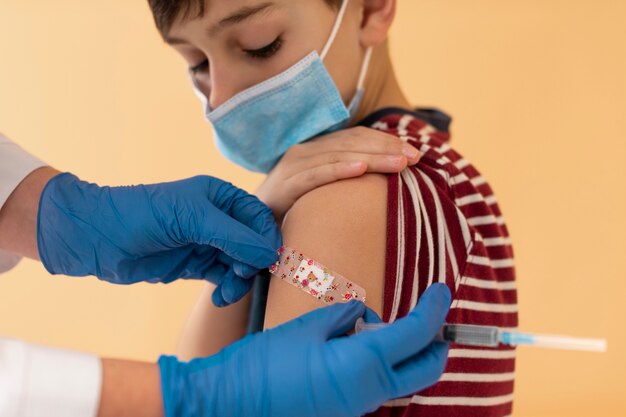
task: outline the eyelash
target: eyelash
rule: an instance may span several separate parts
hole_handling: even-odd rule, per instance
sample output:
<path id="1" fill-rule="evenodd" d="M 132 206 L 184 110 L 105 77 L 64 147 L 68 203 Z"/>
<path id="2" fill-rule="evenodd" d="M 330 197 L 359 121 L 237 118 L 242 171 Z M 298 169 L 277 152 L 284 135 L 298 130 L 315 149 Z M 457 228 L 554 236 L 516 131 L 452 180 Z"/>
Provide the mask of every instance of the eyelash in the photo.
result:
<path id="1" fill-rule="evenodd" d="M 275 55 L 282 47 L 284 43 L 283 39 L 279 37 L 268 45 L 264 47 L 254 50 L 243 50 L 250 58 L 262 60 L 268 59 Z M 190 68 L 190 72 L 194 74 L 207 68 L 208 68 L 208 59 L 206 59 L 197 65 Z"/>
<path id="2" fill-rule="evenodd" d="M 189 71 L 193 74 L 195 74 L 207 68 L 209 63 L 207 58 L 205 60 L 198 64 L 198 65 L 191 67 L 190 67 Z"/>
<path id="3" fill-rule="evenodd" d="M 273 42 L 266 46 L 259 49 L 253 50 L 243 50 L 250 58 L 257 59 L 261 59 L 261 60 L 270 58 L 276 54 L 282 47 L 284 43 L 283 39 L 280 36 L 273 41 Z"/>

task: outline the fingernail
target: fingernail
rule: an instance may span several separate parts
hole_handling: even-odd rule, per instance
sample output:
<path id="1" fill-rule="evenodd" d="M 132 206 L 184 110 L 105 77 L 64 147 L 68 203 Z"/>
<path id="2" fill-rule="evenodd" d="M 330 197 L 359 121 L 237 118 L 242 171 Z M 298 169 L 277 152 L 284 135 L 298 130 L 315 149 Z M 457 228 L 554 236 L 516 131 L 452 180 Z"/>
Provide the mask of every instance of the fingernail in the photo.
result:
<path id="1" fill-rule="evenodd" d="M 361 169 L 362 169 L 364 165 L 364 162 L 360 161 L 354 161 L 356 162 L 351 162 L 349 165 L 351 169 L 356 169 L 354 170 Z"/>
<path id="2" fill-rule="evenodd" d="M 402 148 L 402 152 L 407 158 L 411 160 L 417 158 L 419 154 L 419 151 L 411 145 L 405 144 Z"/>
<path id="3" fill-rule="evenodd" d="M 451 294 L 449 288 L 446 284 L 442 283 L 436 283 L 432 285 L 434 291 L 437 291 L 439 296 L 444 298 L 443 302 L 445 305 L 449 305 L 451 301 Z"/>

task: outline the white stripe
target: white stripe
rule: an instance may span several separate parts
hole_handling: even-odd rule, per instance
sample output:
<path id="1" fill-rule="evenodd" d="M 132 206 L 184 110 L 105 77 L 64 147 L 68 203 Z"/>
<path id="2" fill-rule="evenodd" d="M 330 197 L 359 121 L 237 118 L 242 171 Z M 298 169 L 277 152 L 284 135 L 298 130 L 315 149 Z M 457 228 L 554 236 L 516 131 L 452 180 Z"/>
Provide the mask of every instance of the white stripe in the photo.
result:
<path id="1" fill-rule="evenodd" d="M 468 382 L 500 382 L 513 381 L 515 376 L 513 372 L 507 373 L 444 373 L 440 379 L 440 381 Z"/>
<path id="2" fill-rule="evenodd" d="M 407 131 L 408 126 L 413 119 L 415 118 L 410 115 L 404 115 L 400 120 L 398 123 L 397 132 L 398 130 L 398 135 L 403 136 L 409 135 L 408 134 L 408 129 Z"/>
<path id="3" fill-rule="evenodd" d="M 451 179 L 449 184 L 453 186 L 456 185 L 460 184 L 469 180 L 466 174 L 464 173 L 460 173 L 462 174 L 458 174 Z"/>
<path id="4" fill-rule="evenodd" d="M 459 218 L 465 245 L 466 249 L 466 253 L 469 253 L 474 243 L 471 237 L 471 233 L 469 228 L 469 224 L 468 222 L 459 208 L 456 208 L 458 218 Z"/>
<path id="5" fill-rule="evenodd" d="M 438 165 L 445 166 L 451 163 L 451 161 L 447 158 L 444 156 L 441 157 L 436 160 L 436 161 Z"/>
<path id="6" fill-rule="evenodd" d="M 442 154 L 450 150 L 450 146 L 446 143 L 443 144 L 443 145 L 438 148 L 436 148 L 437 152 L 442 153 Z"/>
<path id="7" fill-rule="evenodd" d="M 437 219 L 437 234 L 439 249 L 439 255 L 438 281 L 445 283 L 446 277 L 446 250 L 449 246 L 443 242 L 451 240 L 449 236 L 446 220 L 437 191 L 431 179 L 422 172 L 418 171 L 424 181 L 431 192 L 433 200 L 435 204 Z M 458 268 L 455 268 L 454 277 L 456 282 Z M 452 256 L 451 261 L 457 262 Z"/>
<path id="8" fill-rule="evenodd" d="M 505 282 L 489 280 L 480 279 L 469 277 L 463 277 L 463 285 L 466 285 L 479 288 L 486 289 L 491 289 L 503 291 L 512 290 L 516 290 L 516 281 L 503 281 Z"/>
<path id="9" fill-rule="evenodd" d="M 513 401 L 513 394 L 506 394 L 508 395 L 489 397 L 427 397 L 416 395 L 411 398 L 403 398 L 390 401 L 383 405 L 387 407 L 405 407 L 412 403 L 416 404 L 425 405 L 454 406 L 489 406 L 502 405 Z"/>
<path id="10" fill-rule="evenodd" d="M 445 170 L 441 169 L 435 169 L 434 171 L 440 175 L 446 182 L 448 184 L 450 184 L 450 177 L 449 173 Z"/>
<path id="11" fill-rule="evenodd" d="M 373 130 L 374 129 L 385 130 L 389 130 L 389 127 L 387 123 L 386 122 L 378 121 L 372 125 Z"/>
<path id="12" fill-rule="evenodd" d="M 472 185 L 476 187 L 481 185 L 486 184 L 486 179 L 483 177 L 479 175 L 475 177 L 470 180 L 469 179 L 465 173 L 461 173 L 454 176 L 451 182 L 451 185 L 456 185 L 460 184 L 469 180 L 470 181 Z"/>
<path id="13" fill-rule="evenodd" d="M 486 359 L 512 359 L 516 358 L 516 350 L 488 350 L 466 349 L 450 349 L 448 357 L 451 358 L 463 358 Z"/>
<path id="14" fill-rule="evenodd" d="M 487 257 L 471 255 L 467 257 L 467 262 L 470 263 L 478 265 L 487 266 L 491 266 L 491 260 Z"/>
<path id="15" fill-rule="evenodd" d="M 494 238 L 484 238 L 483 240 L 485 247 L 503 246 L 512 244 L 510 237 L 496 237 Z"/>
<path id="16" fill-rule="evenodd" d="M 427 125 L 421 129 L 418 133 L 421 135 L 428 135 L 436 131 L 431 125 Z"/>
<path id="17" fill-rule="evenodd" d="M 397 232 L 398 240 L 398 253 L 396 261 L 397 262 L 396 277 L 396 282 L 394 292 L 394 296 L 392 304 L 392 310 L 390 316 L 390 322 L 394 322 L 397 317 L 399 306 L 404 275 L 404 254 L 405 246 L 404 223 L 404 205 L 402 189 L 402 182 L 400 176 L 397 176 L 398 184 L 398 228 Z"/>
<path id="18" fill-rule="evenodd" d="M 478 302 L 471 301 L 465 300 L 455 300 L 455 302 L 451 309 L 454 308 L 472 310 L 485 312 L 502 313 L 515 313 L 519 310 L 517 304 L 497 304 Z"/>
<path id="19" fill-rule="evenodd" d="M 461 207 L 470 204 L 478 202 L 484 201 L 484 198 L 482 194 L 478 193 L 476 193 L 459 198 L 455 199 L 455 202 L 457 206 Z"/>
<path id="20" fill-rule="evenodd" d="M 417 196 L 419 200 L 419 208 L 424 225 L 423 227 L 426 231 L 426 243 L 428 246 L 428 280 L 427 289 L 433 282 L 435 271 L 435 258 L 433 255 L 435 252 L 435 245 L 433 241 L 433 233 L 431 229 L 430 222 L 430 218 L 426 209 L 426 204 L 423 197 L 421 193 Z M 419 253 L 417 255 L 419 258 Z"/>
<path id="21" fill-rule="evenodd" d="M 497 200 L 495 196 L 494 195 L 490 195 L 485 198 L 485 202 L 489 205 L 492 205 L 497 204 Z"/>
<path id="22" fill-rule="evenodd" d="M 462 169 L 470 165 L 469 161 L 466 160 L 462 158 L 454 163 L 454 166 L 459 169 Z"/>
<path id="23" fill-rule="evenodd" d="M 426 240 L 428 247 L 429 260 L 429 264 L 427 286 L 428 288 L 434 281 L 434 240 L 431 227 L 430 219 L 426 210 L 426 205 L 424 201 L 420 189 L 419 199 L 420 197 L 420 209 L 425 224 L 424 228 L 426 231 Z M 417 255 L 419 256 L 419 252 Z"/>
<path id="24" fill-rule="evenodd" d="M 475 186 L 476 187 L 481 185 L 486 184 L 486 182 L 485 178 L 479 175 L 475 177 L 470 180 L 471 184 Z"/>
<path id="25" fill-rule="evenodd" d="M 467 262 L 472 264 L 485 266 L 489 266 L 495 269 L 507 268 L 514 267 L 514 261 L 512 258 L 498 259 L 491 259 L 487 257 L 471 255 L 467 257 Z"/>
<path id="26" fill-rule="evenodd" d="M 486 216 L 481 216 L 473 217 L 468 219 L 468 223 L 472 226 L 476 226 L 493 224 L 504 225 L 504 218 L 501 216 L 488 215 Z"/>
<path id="27" fill-rule="evenodd" d="M 414 274 L 410 304 L 410 308 L 413 309 L 417 303 L 419 291 L 419 272 L 418 263 L 421 246 L 421 238 L 422 218 L 420 214 L 421 212 L 418 207 L 422 206 L 422 198 L 420 190 L 415 177 L 409 170 L 405 170 L 402 174 L 412 199 L 415 209 L 416 221 L 415 230 L 417 238 L 416 241 L 416 250 L 415 248 L 416 255 L 414 265 Z"/>
<path id="28" fill-rule="evenodd" d="M 499 259 L 491 260 L 492 267 L 495 269 L 508 268 L 514 267 L 515 265 L 514 259 L 510 258 L 505 258 L 507 259 Z"/>

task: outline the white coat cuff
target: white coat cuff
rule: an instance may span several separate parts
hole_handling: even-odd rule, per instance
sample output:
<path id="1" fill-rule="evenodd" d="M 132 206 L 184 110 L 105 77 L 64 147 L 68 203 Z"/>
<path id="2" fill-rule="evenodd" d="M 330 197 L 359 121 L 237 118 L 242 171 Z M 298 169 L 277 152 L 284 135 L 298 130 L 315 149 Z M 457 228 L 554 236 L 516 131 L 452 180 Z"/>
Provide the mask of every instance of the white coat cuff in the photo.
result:
<path id="1" fill-rule="evenodd" d="M 0 210 L 11 194 L 17 187 L 23 179 L 36 169 L 46 165 L 44 162 L 29 154 L 0 133 Z M 14 267 L 20 261 L 20 257 L 0 250 L 0 273 L 5 272 Z"/>
<path id="2" fill-rule="evenodd" d="M 6 397 L 0 401 L 0 415 L 14 417 L 95 417 L 98 411 L 102 381 L 102 371 L 100 358 L 88 354 L 27 344 L 23 342 L 0 340 L 0 387 L 8 389 Z M 1 381 L 4 377 L 8 381 Z"/>

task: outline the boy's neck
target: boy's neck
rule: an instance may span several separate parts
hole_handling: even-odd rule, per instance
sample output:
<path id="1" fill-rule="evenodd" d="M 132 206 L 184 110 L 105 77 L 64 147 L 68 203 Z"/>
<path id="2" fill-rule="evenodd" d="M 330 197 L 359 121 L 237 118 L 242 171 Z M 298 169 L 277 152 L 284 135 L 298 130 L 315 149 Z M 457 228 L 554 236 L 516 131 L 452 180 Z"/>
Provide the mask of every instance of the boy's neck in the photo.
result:
<path id="1" fill-rule="evenodd" d="M 392 107 L 411 108 L 410 103 L 404 95 L 399 85 L 389 55 L 388 44 L 386 41 L 384 44 L 376 48 L 373 53 L 364 88 L 364 93 L 362 101 L 354 121 L 357 122 L 376 111 L 388 107 Z"/>

